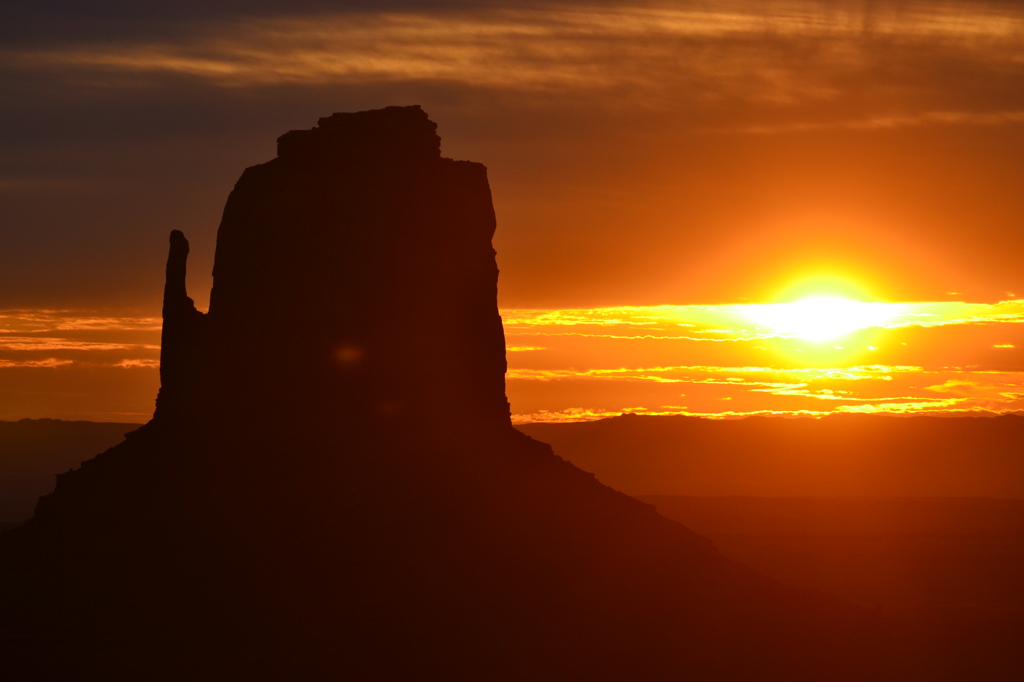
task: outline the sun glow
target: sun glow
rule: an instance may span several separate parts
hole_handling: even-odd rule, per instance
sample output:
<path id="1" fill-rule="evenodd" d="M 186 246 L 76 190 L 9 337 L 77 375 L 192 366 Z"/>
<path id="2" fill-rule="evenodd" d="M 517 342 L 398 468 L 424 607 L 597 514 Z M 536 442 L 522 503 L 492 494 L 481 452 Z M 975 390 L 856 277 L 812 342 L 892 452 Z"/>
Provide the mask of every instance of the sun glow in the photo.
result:
<path id="1" fill-rule="evenodd" d="M 857 330 L 880 325 L 894 318 L 900 311 L 900 304 L 866 302 L 831 296 L 808 297 L 794 302 L 748 306 L 746 316 L 754 323 L 768 328 L 779 335 L 794 337 L 811 341 L 823 341 L 839 338 Z"/>

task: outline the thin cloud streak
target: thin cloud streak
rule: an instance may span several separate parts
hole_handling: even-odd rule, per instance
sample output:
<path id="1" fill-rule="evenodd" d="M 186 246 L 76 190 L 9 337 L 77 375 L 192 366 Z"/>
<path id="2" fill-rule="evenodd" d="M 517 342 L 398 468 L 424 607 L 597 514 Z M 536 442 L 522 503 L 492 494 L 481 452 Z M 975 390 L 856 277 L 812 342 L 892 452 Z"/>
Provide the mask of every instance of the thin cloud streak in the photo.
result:
<path id="1" fill-rule="evenodd" d="M 512 424 L 543 423 L 572 423 L 584 421 L 593 421 L 630 414 L 650 416 L 674 416 L 721 420 L 743 419 L 752 417 L 819 418 L 837 413 L 852 414 L 884 414 L 892 416 L 904 416 L 927 415 L 950 417 L 989 417 L 1001 414 L 1023 414 L 1020 410 L 993 411 L 970 408 L 958 408 L 953 401 L 940 404 L 918 402 L 860 406 L 843 406 L 835 410 L 827 411 L 805 409 L 792 411 L 782 410 L 767 410 L 702 412 L 679 407 L 666 407 L 655 409 L 637 407 L 620 410 L 605 410 L 579 407 L 562 410 L 540 410 L 534 413 L 513 415 Z"/>
<path id="2" fill-rule="evenodd" d="M 855 381 L 874 380 L 891 381 L 894 374 L 918 374 L 924 372 L 923 368 L 910 366 L 870 366 L 841 368 L 797 368 L 692 366 L 683 365 L 668 367 L 584 369 L 529 369 L 509 368 L 506 378 L 536 381 L 549 381 L 562 379 L 607 378 L 622 380 L 654 381 L 666 383 L 715 383 L 725 385 L 750 385 L 743 375 L 783 377 L 805 382 L 812 379 L 822 379 L 830 381 Z M 724 380 L 697 378 L 692 376 L 706 374 L 730 377 Z M 752 385 L 769 385 L 758 379 Z M 793 382 L 785 382 L 779 385 L 792 386 Z"/>
<path id="3" fill-rule="evenodd" d="M 759 304 L 627 306 L 608 308 L 554 310 L 538 309 L 511 309 L 501 310 L 507 335 L 558 336 L 584 336 L 618 338 L 686 340 L 691 341 L 746 341 L 793 336 L 776 332 L 751 322 L 759 309 L 780 304 Z M 876 303 L 871 305 L 892 307 L 892 312 L 888 320 L 871 325 L 885 329 L 966 325 L 1018 324 L 1024 322 L 1024 300 L 1008 300 L 992 304 L 955 302 Z M 564 327 L 589 327 L 610 327 L 643 328 L 643 333 L 617 334 L 604 331 L 565 331 Z M 674 333 L 681 328 L 687 331 L 683 334 Z"/>
<path id="4" fill-rule="evenodd" d="M 64 310 L 0 310 L 0 334 L 17 332 L 64 331 L 96 330 L 101 331 L 150 330 L 160 331 L 163 319 L 156 317 L 119 317 L 91 314 L 84 311 Z"/>
<path id="5" fill-rule="evenodd" d="M 825 122 L 816 122 L 794 123 L 779 125 L 759 125 L 730 128 L 706 128 L 703 132 L 714 133 L 742 133 L 760 135 L 780 134 L 842 129 L 849 130 L 881 130 L 932 125 L 975 125 L 988 126 L 1024 123 L 1024 111 L 977 112 L 961 111 L 942 111 L 910 116 L 882 116 L 856 120 Z"/>
<path id="6" fill-rule="evenodd" d="M 13 360 L 0 358 L 0 368 L 51 368 L 62 367 L 73 364 L 73 361 L 64 359 L 50 358 L 39 360 Z"/>
<path id="7" fill-rule="evenodd" d="M 762 336 L 740 337 L 725 338 L 700 337 L 681 335 L 627 334 L 605 334 L 574 332 L 539 332 L 535 331 L 517 332 L 506 332 L 506 336 L 551 336 L 618 339 L 645 340 L 679 340 L 701 342 L 722 342 L 753 341 L 768 337 Z M 714 333 L 727 333 L 716 329 Z"/>
<path id="8" fill-rule="evenodd" d="M 24 337 L 2 336 L 0 340 L 0 350 L 15 351 L 46 351 L 59 350 L 94 351 L 127 350 L 132 349 L 159 350 L 160 346 L 151 344 L 132 344 L 95 342 L 49 337 Z"/>
<path id="9" fill-rule="evenodd" d="M 109 86 L 149 87 L 153 75 L 182 76 L 225 88 L 430 81 L 517 91 L 601 90 L 626 89 L 646 92 L 645 107 L 666 98 L 665 82 L 686 86 L 691 99 L 721 96 L 780 103 L 834 99 L 844 89 L 840 82 L 870 66 L 876 58 L 867 42 L 875 38 L 888 46 L 953 51 L 967 59 L 1019 69 L 1019 45 L 1024 32 L 1024 14 L 971 4 L 865 11 L 857 5 L 804 2 L 788 4 L 783 12 L 751 3 L 736 3 L 721 11 L 677 8 L 590 7 L 434 13 L 392 12 L 250 19 L 199 26 L 175 40 L 156 42 L 115 42 L 1 51 L 0 64 L 17 71 L 66 73 Z M 1019 113 L 934 112 L 913 116 L 880 117 L 844 124 L 853 127 L 899 126 L 931 123 L 1019 122 Z M 819 44 L 813 74 L 786 46 L 809 41 Z M 772 127 L 756 127 L 746 132 L 768 132 Z"/>
<path id="10" fill-rule="evenodd" d="M 145 368 L 150 369 L 158 369 L 160 365 L 159 360 L 153 359 L 132 358 L 122 360 L 111 366 L 127 369 Z"/>

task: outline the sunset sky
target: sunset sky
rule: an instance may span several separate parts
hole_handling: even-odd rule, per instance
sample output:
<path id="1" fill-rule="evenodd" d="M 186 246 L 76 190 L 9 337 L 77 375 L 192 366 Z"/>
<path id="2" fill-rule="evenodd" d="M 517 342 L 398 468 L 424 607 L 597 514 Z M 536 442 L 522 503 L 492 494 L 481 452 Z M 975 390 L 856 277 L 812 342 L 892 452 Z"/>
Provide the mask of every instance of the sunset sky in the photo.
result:
<path id="1" fill-rule="evenodd" d="M 215 233 L 224 201 L 243 168 L 274 157 L 276 136 L 337 112 L 419 103 L 439 126 L 444 155 L 487 164 L 498 220 L 499 294 L 509 350 L 508 392 L 518 421 L 584 419 L 631 411 L 728 416 L 759 413 L 1024 411 L 1024 7 L 1012 2 L 637 2 L 252 1 L 4 0 L 0 10 L 0 419 L 39 417 L 142 422 L 150 417 L 158 384 L 159 314 L 168 232 L 181 228 L 192 243 L 188 291 L 202 310 L 208 304 Z"/>

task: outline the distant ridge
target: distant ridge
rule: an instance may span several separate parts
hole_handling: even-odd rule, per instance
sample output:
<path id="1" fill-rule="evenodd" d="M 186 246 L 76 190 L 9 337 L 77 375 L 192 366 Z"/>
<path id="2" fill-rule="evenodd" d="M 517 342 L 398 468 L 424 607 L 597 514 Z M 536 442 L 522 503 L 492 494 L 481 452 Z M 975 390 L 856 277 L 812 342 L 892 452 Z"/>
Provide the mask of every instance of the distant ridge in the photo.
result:
<path id="1" fill-rule="evenodd" d="M 924 416 L 834 415 L 818 419 L 788 419 L 754 417 L 738 420 L 716 420 L 693 417 L 629 415 L 592 422 L 518 425 L 520 431 L 551 444 L 561 456 L 596 475 L 603 483 L 632 495 L 762 496 L 987 497 L 1024 499 L 1024 417 L 1014 415 L 954 418 Z"/>
<path id="2" fill-rule="evenodd" d="M 218 237 L 210 312 L 197 312 L 183 287 L 188 241 L 175 231 L 168 260 L 159 402 L 153 421 L 59 480 L 29 522 L 0 536 L 0 671 L 6 679 L 75 680 L 675 680 L 905 680 L 910 659 L 894 660 L 880 620 L 830 598 L 783 586 L 723 558 L 706 539 L 657 514 L 654 508 L 611 489 L 511 427 L 503 387 L 504 347 L 496 303 L 497 270 L 490 242 L 495 223 L 484 166 L 441 158 L 435 126 L 418 106 L 390 108 L 322 118 L 316 129 L 281 137 L 278 158 L 245 171 L 227 202 Z"/>

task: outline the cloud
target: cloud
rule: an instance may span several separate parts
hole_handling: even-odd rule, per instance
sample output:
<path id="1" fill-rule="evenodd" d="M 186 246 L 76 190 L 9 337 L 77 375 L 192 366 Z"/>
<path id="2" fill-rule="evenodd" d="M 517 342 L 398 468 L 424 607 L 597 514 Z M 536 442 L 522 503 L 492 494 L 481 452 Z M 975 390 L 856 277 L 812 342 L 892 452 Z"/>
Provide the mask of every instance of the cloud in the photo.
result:
<path id="1" fill-rule="evenodd" d="M 517 422 L 554 420 L 565 421 L 601 418 L 627 409 L 650 414 L 675 414 L 721 418 L 759 415 L 818 416 L 838 412 L 898 414 L 1003 414 L 1024 411 L 1024 373 L 981 371 L 956 366 L 931 370 L 912 366 L 867 365 L 847 368 L 708 367 L 695 366 L 511 372 L 508 388 Z M 548 390 L 550 403 L 588 396 L 589 404 L 539 409 L 519 409 L 517 405 L 536 405 L 536 398 L 528 386 L 535 382 L 563 382 L 566 389 Z M 672 406 L 667 398 L 685 396 L 687 407 Z M 723 401 L 728 401 L 730 409 L 722 410 Z M 663 389 L 678 386 L 674 393 Z M 829 407 L 814 408 L 815 402 Z M 685 394 L 678 393 L 686 385 Z"/>
<path id="2" fill-rule="evenodd" d="M 837 401 L 853 403 L 870 403 L 888 405 L 912 403 L 918 405 L 929 403 L 948 403 L 947 399 L 933 399 L 909 396 L 867 398 L 863 397 L 854 397 L 851 391 L 837 390 L 826 388 L 811 389 L 799 386 L 789 387 L 780 387 L 751 388 L 751 392 L 763 392 L 778 396 L 791 396 L 821 400 Z"/>
<path id="3" fill-rule="evenodd" d="M 525 9 L 456 8 L 421 11 L 348 12 L 224 18 L 191 25 L 181 23 L 173 34 L 134 40 L 127 36 L 62 45 L 26 46 L 0 51 L 0 63 L 14 70 L 59 72 L 114 87 L 139 87 L 160 74 L 196 79 L 224 88 L 288 85 L 360 84 L 394 81 L 428 81 L 523 91 L 627 90 L 647 93 L 644 106 L 656 105 L 667 98 L 677 101 L 666 81 L 687 89 L 690 99 L 707 100 L 720 96 L 780 104 L 837 98 L 855 73 L 869 71 L 888 51 L 934 49 L 954 52 L 962 59 L 1015 66 L 1020 36 L 1024 33 L 1024 14 L 974 3 L 871 11 L 852 3 L 795 2 L 784 11 L 750 2 L 735 2 L 714 10 L 698 5 L 656 6 L 537 4 Z M 940 111 L 921 115 L 944 124 L 975 120 L 969 113 Z M 893 115 L 854 125 L 883 126 L 904 125 L 913 119 Z"/>
<path id="4" fill-rule="evenodd" d="M 87 341 L 54 337 L 14 336 L 0 336 L 0 351 L 48 351 L 61 350 L 84 351 L 101 351 L 139 349 L 159 350 L 159 345 L 147 344 L 133 344 Z"/>
<path id="5" fill-rule="evenodd" d="M 531 330 L 524 333 L 511 330 L 506 332 L 506 336 L 551 336 L 618 339 L 649 340 L 655 339 L 666 340 L 680 340 L 702 342 L 724 342 L 751 341 L 766 337 L 757 336 L 749 337 L 717 338 L 681 335 L 657 334 L 604 334 L 569 331 L 551 332 L 540 332 Z M 716 330 L 708 333 L 727 333 L 722 330 Z"/>
<path id="6" fill-rule="evenodd" d="M 765 135 L 842 129 L 849 130 L 883 130 L 930 125 L 977 125 L 988 126 L 1024 123 L 1024 110 L 1014 111 L 984 112 L 956 111 L 928 112 L 907 116 L 878 116 L 861 119 L 841 121 L 792 123 L 777 125 L 756 125 L 734 128 L 708 128 L 705 132 L 718 133 L 727 132 Z"/>
<path id="7" fill-rule="evenodd" d="M 15 360 L 0 358 L 0 368 L 52 368 L 61 367 L 73 364 L 72 360 L 52 358 L 48 358 L 40 360 Z"/>
<path id="8" fill-rule="evenodd" d="M 0 310 L 0 353 L 7 367 L 51 366 L 32 363 L 55 361 L 63 365 L 75 363 L 96 366 L 129 367 L 157 367 L 159 360 L 161 319 L 145 317 L 119 317 L 72 310 L 21 309 L 17 310 Z M 45 360 L 40 359 L 40 355 L 47 356 Z"/>
<path id="9" fill-rule="evenodd" d="M 818 418 L 837 413 L 854 414 L 884 414 L 896 416 L 932 415 L 939 416 L 994 416 L 1000 414 L 1019 414 L 1016 410 L 993 411 L 972 407 L 959 407 L 956 400 L 917 402 L 913 401 L 841 406 L 829 411 L 804 409 L 796 410 L 727 410 L 716 412 L 691 410 L 685 407 L 667 407 L 652 409 L 637 407 L 620 410 L 606 410 L 577 407 L 551 411 L 543 410 L 534 413 L 513 415 L 512 424 L 543 423 L 568 423 L 598 420 L 630 414 L 653 416 L 681 416 L 717 420 L 739 419 L 753 417 Z"/>
<path id="10" fill-rule="evenodd" d="M 607 308 L 547 309 L 502 309 L 502 315 L 507 335 L 583 336 L 587 337 L 684 340 L 693 341 L 746 341 L 794 336 L 769 328 L 762 320 L 769 312 L 788 304 L 756 304 L 625 306 Z M 1018 324 L 1024 322 L 1024 300 L 1008 300 L 992 304 L 955 302 L 870 303 L 874 308 L 883 309 L 884 319 L 872 322 L 870 326 L 883 329 L 969 325 Z M 620 333 L 603 330 L 609 327 L 621 329 Z M 595 331 L 576 330 L 594 326 Z M 686 334 L 676 333 L 680 329 L 686 329 Z"/>
<path id="11" fill-rule="evenodd" d="M 512 424 L 539 423 L 565 423 L 585 421 L 592 421 L 620 415 L 623 412 L 579 407 L 560 410 L 542 410 L 529 414 L 513 414 L 512 419 Z"/>
<path id="12" fill-rule="evenodd" d="M 954 396 L 956 400 L 994 411 L 1018 410 L 1024 401 L 1024 384 L 1009 379 L 1020 379 L 1022 375 L 999 375 L 988 377 L 989 381 L 980 381 L 978 377 L 971 377 L 970 373 L 965 373 L 970 379 L 951 378 L 941 384 L 924 387 L 924 390 Z"/>
<path id="13" fill-rule="evenodd" d="M 881 402 L 864 405 L 840 406 L 834 411 L 844 413 L 852 413 L 908 415 L 937 414 L 951 416 L 956 415 L 986 413 L 984 409 L 972 407 L 965 407 L 961 405 L 962 401 L 954 398 L 939 400 L 920 400 L 916 401 L 908 399 L 902 402 Z"/>
<path id="14" fill-rule="evenodd" d="M 507 379 L 547 381 L 562 379 L 600 379 L 652 381 L 670 383 L 697 383 L 731 385 L 782 387 L 804 386 L 810 380 L 834 382 L 839 381 L 892 381 L 892 374 L 916 374 L 924 372 L 922 367 L 870 365 L 841 368 L 792 368 L 695 366 L 682 365 L 677 366 L 637 368 L 545 369 L 509 368 Z M 775 378 L 793 379 L 797 382 L 767 382 L 761 379 L 765 375 Z M 752 375 L 756 380 L 751 381 L 743 375 Z"/>
<path id="15" fill-rule="evenodd" d="M 615 369 L 594 369 L 586 370 L 564 369 L 535 370 L 527 369 L 509 369 L 506 374 L 506 378 L 510 380 L 531 380 L 548 381 L 567 378 L 576 379 L 607 379 L 641 381 L 650 381 L 666 383 L 678 383 L 684 381 L 663 376 L 670 368 L 633 369 L 623 368 Z"/>
<path id="16" fill-rule="evenodd" d="M 653 326 L 665 323 L 667 317 L 678 307 L 665 305 L 644 307 L 628 306 L 596 308 L 558 309 L 502 309 L 501 314 L 505 328 L 587 325 L 585 326 Z"/>
<path id="17" fill-rule="evenodd" d="M 73 331 L 90 330 L 98 331 L 157 330 L 162 329 L 162 319 L 157 317 L 119 317 L 91 314 L 85 311 L 33 309 L 9 309 L 0 311 L 0 334 L 16 331 L 22 332 Z"/>
<path id="18" fill-rule="evenodd" d="M 159 368 L 160 364 L 159 360 L 155 359 L 149 359 L 132 358 L 128 359 L 124 359 L 112 366 L 127 369 L 144 368 L 150 369 L 155 368 Z"/>

